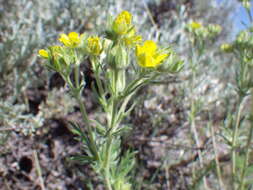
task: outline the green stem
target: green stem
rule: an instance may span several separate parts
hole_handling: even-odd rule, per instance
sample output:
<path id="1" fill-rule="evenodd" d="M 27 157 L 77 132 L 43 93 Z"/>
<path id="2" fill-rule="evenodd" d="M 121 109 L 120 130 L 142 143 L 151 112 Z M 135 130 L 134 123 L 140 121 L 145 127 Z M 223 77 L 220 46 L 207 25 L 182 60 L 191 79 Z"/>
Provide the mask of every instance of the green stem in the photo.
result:
<path id="1" fill-rule="evenodd" d="M 75 66 L 74 71 L 75 84 L 75 88 L 78 89 L 79 89 L 79 85 L 80 87 L 79 82 L 79 66 Z"/>
<path id="2" fill-rule="evenodd" d="M 100 70 L 99 66 L 100 68 L 99 64 L 100 64 L 97 59 L 98 58 L 95 57 L 91 58 L 92 65 L 95 77 L 95 78 L 98 88 L 99 95 L 102 96 L 104 95 L 104 91 L 102 83 L 99 76 L 99 68 Z"/>
<path id="3" fill-rule="evenodd" d="M 96 160 L 99 160 L 99 157 L 95 141 L 93 135 L 93 134 L 90 123 L 85 107 L 81 99 L 80 93 L 76 93 L 76 96 L 75 96 L 80 107 L 81 115 L 82 113 L 82 118 L 87 127 L 88 131 L 88 134 L 91 145 L 92 148 L 94 153 L 95 153 Z"/>
<path id="4" fill-rule="evenodd" d="M 219 184 L 220 189 L 224 189 L 225 190 L 225 188 L 222 178 L 220 165 L 218 155 L 216 140 L 214 130 L 212 126 L 208 125 L 211 132 L 212 142 L 215 156 L 216 170 L 218 178 Z"/>
<path id="5" fill-rule="evenodd" d="M 244 98 L 241 98 L 239 102 L 240 102 L 239 104 L 239 108 L 237 114 L 236 124 L 233 130 L 232 139 L 232 153 L 231 151 L 232 157 L 232 174 L 233 184 L 233 188 L 235 189 L 236 173 L 236 149 L 238 133 L 240 123 L 241 115 L 243 107 L 243 102 Z"/>
<path id="6" fill-rule="evenodd" d="M 250 147 L 253 134 L 253 122 L 252 118 L 253 116 L 251 113 L 251 124 L 247 140 L 246 149 L 246 155 L 244 160 L 243 167 L 240 180 L 240 184 L 239 189 L 242 190 L 244 189 L 245 179 L 246 171 L 248 164 L 250 152 Z"/>
<path id="7" fill-rule="evenodd" d="M 110 165 L 111 151 L 112 139 L 113 141 L 112 136 L 110 133 L 107 139 L 106 146 L 106 151 L 105 166 L 105 182 L 107 189 L 108 190 L 112 190 L 112 187 L 110 179 L 111 178 L 110 173 Z"/>
<path id="8" fill-rule="evenodd" d="M 113 96 L 118 93 L 116 91 L 115 94 L 111 94 L 113 95 L 110 103 L 111 103 L 111 109 L 109 113 L 110 113 L 108 120 L 108 131 L 109 131 L 107 135 L 108 135 L 106 141 L 106 153 L 104 165 L 105 176 L 104 176 L 107 189 L 108 190 L 112 190 L 112 185 L 110 179 L 111 178 L 110 173 L 111 165 L 110 167 L 111 154 L 111 150 L 113 139 L 113 134 L 112 136 L 113 129 L 117 126 L 115 126 L 117 118 L 116 110 L 117 106 L 117 101 L 115 97 Z M 117 90 L 116 88 L 115 90 Z"/>
<path id="9" fill-rule="evenodd" d="M 76 64 L 75 62 L 74 72 L 75 84 L 75 88 L 79 89 L 80 85 L 79 80 L 79 75 L 80 65 L 79 60 L 77 54 L 77 53 L 78 52 L 74 51 L 75 58 Z"/>
<path id="10" fill-rule="evenodd" d="M 189 115 L 190 120 L 190 124 L 194 139 L 198 149 L 197 152 L 199 159 L 201 169 L 203 169 L 204 166 L 203 161 L 202 153 L 200 149 L 201 144 L 200 146 L 199 136 L 197 131 L 195 122 L 196 112 L 196 102 L 194 99 L 194 90 L 196 78 L 196 73 L 198 72 L 198 68 L 201 56 L 201 54 L 196 55 L 194 46 L 193 48 L 192 46 L 192 56 L 190 62 L 190 67 L 192 72 L 192 76 L 190 80 L 191 86 L 190 92 L 191 94 L 191 99 L 190 97 L 191 104 L 190 117 Z M 203 176 L 203 180 L 205 189 L 209 189 L 207 183 L 206 178 L 207 177 Z"/>
<path id="11" fill-rule="evenodd" d="M 79 79 L 79 65 L 76 65 L 75 69 L 74 67 L 74 76 L 75 82 L 75 86 L 74 88 L 69 78 L 68 83 L 69 84 L 76 99 L 80 107 L 80 110 L 82 115 L 82 119 L 87 127 L 89 139 L 91 144 L 92 151 L 95 155 L 95 159 L 98 160 L 99 160 L 99 156 L 96 145 L 93 135 L 93 134 L 91 126 L 90 121 L 87 114 L 85 107 L 82 101 L 81 94 Z"/>

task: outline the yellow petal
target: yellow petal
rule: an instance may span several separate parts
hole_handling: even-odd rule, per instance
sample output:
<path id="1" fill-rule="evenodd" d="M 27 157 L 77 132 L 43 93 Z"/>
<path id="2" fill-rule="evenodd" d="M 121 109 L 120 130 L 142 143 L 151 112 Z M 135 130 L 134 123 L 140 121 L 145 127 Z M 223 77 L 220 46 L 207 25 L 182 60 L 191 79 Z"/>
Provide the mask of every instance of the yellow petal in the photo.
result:
<path id="1" fill-rule="evenodd" d="M 121 12 L 118 16 L 117 16 L 113 22 L 112 28 L 114 32 L 115 32 L 120 35 L 126 34 L 131 26 L 132 15 L 128 12 L 126 11 Z"/>
<path id="2" fill-rule="evenodd" d="M 69 38 L 66 34 L 60 34 L 59 41 L 62 43 L 66 46 L 70 46 L 71 44 Z"/>
<path id="3" fill-rule="evenodd" d="M 68 35 L 70 41 L 75 43 L 79 43 L 80 40 L 79 35 L 78 33 L 74 32 L 70 32 Z"/>
<path id="4" fill-rule="evenodd" d="M 131 24 L 132 16 L 128 11 L 123 11 L 118 15 L 118 19 L 119 17 L 123 19 L 124 19 L 127 24 L 130 25 Z"/>
<path id="5" fill-rule="evenodd" d="M 144 48 L 142 46 L 138 45 L 136 47 L 136 51 L 135 52 L 137 57 L 144 53 Z"/>
<path id="6" fill-rule="evenodd" d="M 41 57 L 45 58 L 49 58 L 49 56 L 48 52 L 44 49 L 40 49 L 39 52 L 38 52 Z"/>
<path id="7" fill-rule="evenodd" d="M 155 61 L 151 55 L 147 54 L 141 54 L 137 59 L 139 65 L 144 68 L 151 68 L 156 66 L 155 63 Z"/>
<path id="8" fill-rule="evenodd" d="M 73 38 L 78 38 L 79 36 L 79 34 L 75 32 L 70 32 L 68 35 L 68 36 L 70 39 Z"/>
<path id="9" fill-rule="evenodd" d="M 95 55 L 99 55 L 102 51 L 101 43 L 100 42 L 100 38 L 96 36 L 92 37 L 90 37 L 87 39 L 88 43 L 88 50 L 91 54 Z"/>
<path id="10" fill-rule="evenodd" d="M 150 40 L 148 40 L 144 42 L 143 46 L 139 45 L 136 46 L 136 51 L 137 61 L 140 66 L 149 68 L 156 67 L 161 64 L 164 59 L 170 55 L 157 50 L 158 49 L 156 43 Z"/>
<path id="11" fill-rule="evenodd" d="M 198 29 L 202 27 L 202 24 L 198 22 L 193 22 L 195 21 L 191 22 L 190 27 L 193 29 Z"/>
<path id="12" fill-rule="evenodd" d="M 147 53 L 152 55 L 155 54 L 156 50 L 157 50 L 157 46 L 156 43 L 151 40 L 148 40 L 144 42 L 143 47 L 144 51 Z"/>
<path id="13" fill-rule="evenodd" d="M 145 54 L 142 54 L 138 56 L 137 59 L 137 63 L 142 67 L 146 67 L 146 59 L 147 61 L 146 56 Z"/>

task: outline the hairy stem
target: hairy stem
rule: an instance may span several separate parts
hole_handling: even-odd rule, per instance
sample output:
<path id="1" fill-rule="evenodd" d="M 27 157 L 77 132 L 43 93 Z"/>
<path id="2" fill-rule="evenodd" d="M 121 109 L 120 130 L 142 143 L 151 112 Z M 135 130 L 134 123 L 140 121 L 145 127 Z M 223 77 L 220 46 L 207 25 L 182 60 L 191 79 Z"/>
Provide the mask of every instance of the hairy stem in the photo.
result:
<path id="1" fill-rule="evenodd" d="M 239 127 L 240 123 L 241 115 L 243 107 L 244 98 L 241 98 L 240 101 L 238 110 L 237 115 L 236 123 L 234 129 L 233 128 L 232 141 L 232 153 L 231 151 L 232 157 L 232 172 L 233 188 L 235 189 L 236 173 L 236 150 L 238 134 Z"/>
<path id="2" fill-rule="evenodd" d="M 218 157 L 219 156 L 218 154 L 216 140 L 214 130 L 212 126 L 209 126 L 209 127 L 211 130 L 212 142 L 215 155 L 216 170 L 218 178 L 220 189 L 226 190 L 225 189 L 225 188 L 222 178 L 221 172 L 220 165 Z"/>
<path id="3" fill-rule="evenodd" d="M 106 146 L 106 151 L 105 166 L 104 171 L 105 169 L 105 175 L 104 173 L 106 188 L 107 186 L 107 190 L 112 190 L 112 187 L 110 177 L 111 179 L 110 172 L 110 165 L 111 151 L 112 139 L 113 141 L 112 136 L 110 133 L 107 139 Z"/>
<path id="4" fill-rule="evenodd" d="M 111 178 L 110 172 L 111 168 L 110 162 L 111 158 L 111 149 L 113 141 L 113 134 L 112 136 L 113 129 L 117 126 L 115 126 L 117 118 L 116 107 L 117 109 L 117 101 L 115 97 L 113 96 L 110 103 L 110 100 L 109 103 L 112 104 L 108 106 L 111 108 L 111 109 L 108 116 L 108 132 L 106 142 L 106 155 L 104 165 L 104 172 L 105 172 L 104 176 L 107 189 L 108 190 L 112 190 L 112 186 L 110 178 Z M 117 94 L 116 91 L 115 94 Z"/>
<path id="5" fill-rule="evenodd" d="M 190 117 L 189 115 L 190 120 L 190 124 L 194 139 L 198 149 L 197 152 L 199 158 L 200 166 L 203 170 L 204 165 L 203 164 L 203 160 L 202 153 L 200 149 L 200 143 L 199 136 L 197 131 L 195 122 L 196 112 L 196 102 L 194 99 L 194 94 L 193 90 L 195 86 L 196 74 L 198 70 L 198 66 L 200 59 L 201 55 L 196 56 L 195 49 L 196 48 L 192 47 L 192 56 L 190 61 L 190 65 L 192 73 L 192 76 L 190 80 L 191 90 L 191 96 L 190 98 L 191 104 Z M 203 175 L 203 180 L 205 189 L 209 189 L 207 183 L 206 177 L 204 176 Z"/>
<path id="6" fill-rule="evenodd" d="M 244 189 L 245 181 L 246 170 L 248 165 L 250 153 L 251 146 L 251 142 L 253 134 L 253 122 L 252 117 L 253 119 L 253 114 L 251 113 L 250 118 L 251 123 L 248 136 L 247 140 L 246 149 L 246 154 L 244 160 L 242 171 L 241 175 L 240 180 L 239 190 L 243 190 Z M 253 107 L 252 106 L 251 111 L 252 112 L 253 111 Z M 251 92 L 252 94 L 253 92 L 253 91 Z"/>
<path id="7" fill-rule="evenodd" d="M 74 88 L 70 80 L 68 80 L 68 82 L 76 99 L 79 106 L 80 106 L 80 110 L 82 115 L 82 119 L 85 124 L 85 125 L 87 128 L 88 135 L 91 145 L 92 149 L 93 149 L 92 151 L 95 155 L 96 160 L 99 160 L 99 156 L 96 145 L 93 135 L 93 134 L 91 126 L 90 121 L 87 114 L 84 104 L 82 101 L 81 94 L 82 93 L 79 81 L 79 66 L 76 66 L 74 69 L 74 76 L 75 82 L 75 86 Z"/>

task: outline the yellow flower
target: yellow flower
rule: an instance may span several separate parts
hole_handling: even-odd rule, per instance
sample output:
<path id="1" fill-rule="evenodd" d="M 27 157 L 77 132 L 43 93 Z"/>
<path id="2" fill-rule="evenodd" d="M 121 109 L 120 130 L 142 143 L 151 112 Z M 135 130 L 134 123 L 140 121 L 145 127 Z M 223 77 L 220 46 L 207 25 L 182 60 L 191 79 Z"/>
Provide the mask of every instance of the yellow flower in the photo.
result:
<path id="1" fill-rule="evenodd" d="M 208 32 L 210 37 L 214 37 L 220 33 L 222 29 L 220 25 L 216 24 L 209 24 L 207 27 Z"/>
<path id="2" fill-rule="evenodd" d="M 134 27 L 130 32 L 129 30 L 129 32 L 124 39 L 123 39 L 127 47 L 128 46 L 134 46 L 138 43 L 142 41 L 142 36 L 138 35 L 135 35 L 136 31 Z"/>
<path id="3" fill-rule="evenodd" d="M 127 11 L 122 11 L 116 18 L 113 22 L 112 28 L 114 32 L 120 35 L 126 34 L 130 28 L 131 27 L 132 15 Z"/>
<path id="4" fill-rule="evenodd" d="M 102 51 L 102 47 L 100 42 L 100 38 L 96 36 L 92 37 L 90 37 L 86 40 L 88 40 L 88 49 L 89 53 L 93 54 L 94 55 L 100 55 Z"/>
<path id="5" fill-rule="evenodd" d="M 48 59 L 49 57 L 49 56 L 48 52 L 44 49 L 40 49 L 38 52 L 39 55 L 44 58 Z"/>
<path id="6" fill-rule="evenodd" d="M 190 28 L 194 30 L 198 29 L 202 27 L 202 24 L 198 22 L 193 21 L 193 23 L 192 21 L 189 25 Z"/>
<path id="7" fill-rule="evenodd" d="M 221 50 L 228 53 L 232 51 L 233 49 L 232 45 L 225 43 L 226 44 L 222 44 L 220 48 Z"/>
<path id="8" fill-rule="evenodd" d="M 156 43 L 150 40 L 148 40 L 144 42 L 143 46 L 137 45 L 136 48 L 137 63 L 142 67 L 147 68 L 151 68 L 156 67 L 161 64 L 163 60 L 169 56 L 167 53 L 162 53 L 162 52 L 157 50 L 157 47 Z"/>
<path id="9" fill-rule="evenodd" d="M 81 42 L 82 34 L 80 37 L 78 33 L 74 32 L 70 32 L 68 35 L 64 34 L 60 34 L 59 41 L 64 44 L 64 45 L 68 47 L 73 48 L 77 47 Z"/>

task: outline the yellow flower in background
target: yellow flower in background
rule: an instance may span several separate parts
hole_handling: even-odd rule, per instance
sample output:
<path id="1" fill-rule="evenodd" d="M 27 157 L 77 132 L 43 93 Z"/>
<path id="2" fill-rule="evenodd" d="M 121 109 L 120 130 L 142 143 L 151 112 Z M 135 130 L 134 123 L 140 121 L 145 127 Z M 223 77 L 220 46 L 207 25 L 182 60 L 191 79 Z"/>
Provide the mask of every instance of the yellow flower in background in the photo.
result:
<path id="1" fill-rule="evenodd" d="M 221 34 L 222 28 L 220 25 L 216 24 L 209 24 L 207 27 L 208 33 L 209 31 L 210 36 L 215 36 L 219 34 L 220 32 Z"/>
<path id="2" fill-rule="evenodd" d="M 221 50 L 228 53 L 232 51 L 233 49 L 232 45 L 225 43 L 226 44 L 222 44 L 220 48 Z"/>
<path id="3" fill-rule="evenodd" d="M 193 23 L 192 21 L 189 25 L 190 28 L 194 30 L 198 29 L 202 27 L 202 24 L 198 22 L 193 21 Z"/>
<path id="4" fill-rule="evenodd" d="M 74 32 L 70 32 L 68 35 L 64 34 L 60 34 L 59 41 L 64 44 L 64 45 L 68 47 L 73 48 L 77 47 L 81 42 L 82 34 L 80 37 L 78 33 Z"/>
<path id="5" fill-rule="evenodd" d="M 49 57 L 48 51 L 47 51 L 44 49 L 40 49 L 38 52 L 39 55 L 44 58 L 48 59 Z"/>
<path id="6" fill-rule="evenodd" d="M 92 37 L 90 37 L 86 40 L 88 40 L 88 49 L 89 53 L 93 54 L 94 55 L 100 55 L 102 51 L 102 47 L 101 45 L 100 38 L 96 36 Z"/>
<path id="7" fill-rule="evenodd" d="M 128 11 L 122 11 L 115 19 L 113 22 L 112 28 L 114 32 L 120 35 L 125 34 L 127 33 L 131 26 L 132 16 Z"/>
<path id="8" fill-rule="evenodd" d="M 123 39 L 126 45 L 129 46 L 134 46 L 142 41 L 142 36 L 138 35 L 135 35 L 136 31 L 135 28 L 132 28 L 128 33 L 124 39 Z"/>
<path id="9" fill-rule="evenodd" d="M 157 47 L 156 43 L 150 40 L 146 40 L 142 46 L 138 45 L 136 46 L 136 50 L 137 62 L 141 67 L 148 68 L 152 68 L 156 67 L 162 63 L 169 55 L 170 54 L 164 53 L 162 52 L 157 49 Z"/>

